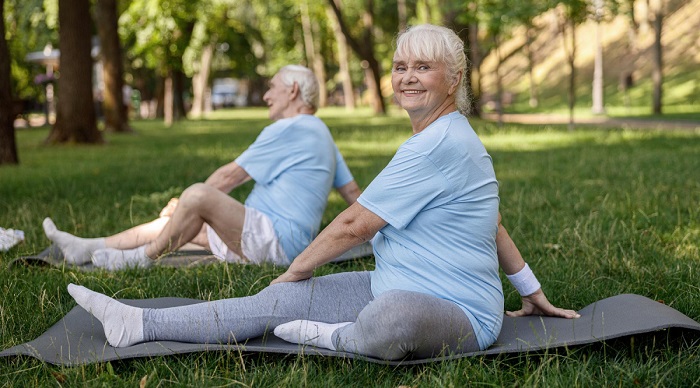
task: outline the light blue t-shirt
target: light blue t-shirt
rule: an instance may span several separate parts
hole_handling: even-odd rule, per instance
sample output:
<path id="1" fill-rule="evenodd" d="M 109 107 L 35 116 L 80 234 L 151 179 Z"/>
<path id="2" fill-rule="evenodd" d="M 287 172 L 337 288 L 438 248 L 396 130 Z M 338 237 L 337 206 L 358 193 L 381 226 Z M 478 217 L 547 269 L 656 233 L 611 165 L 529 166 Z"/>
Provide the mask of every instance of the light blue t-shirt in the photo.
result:
<path id="1" fill-rule="evenodd" d="M 320 119 L 312 115 L 303 114 L 277 121 L 263 129 L 254 143 L 235 160 L 251 177 L 255 182 L 254 188 L 245 201 L 246 206 L 254 208 L 268 216 L 272 222 L 279 241 L 290 262 L 303 251 L 318 233 L 331 188 L 339 188 L 352 181 L 353 177 L 339 152 L 327 127 Z"/>
<path id="2" fill-rule="evenodd" d="M 424 293 L 454 302 L 465 312 L 474 328 L 480 348 L 485 349 L 496 340 L 501 328 L 504 299 L 500 280 L 495 238 L 499 205 L 498 186 L 490 156 L 464 116 L 456 111 L 440 118 L 401 145 L 393 158 L 361 195 L 358 202 L 388 223 L 373 239 L 376 266 L 371 279 L 372 293 L 376 297 L 389 290 L 398 289 Z"/>

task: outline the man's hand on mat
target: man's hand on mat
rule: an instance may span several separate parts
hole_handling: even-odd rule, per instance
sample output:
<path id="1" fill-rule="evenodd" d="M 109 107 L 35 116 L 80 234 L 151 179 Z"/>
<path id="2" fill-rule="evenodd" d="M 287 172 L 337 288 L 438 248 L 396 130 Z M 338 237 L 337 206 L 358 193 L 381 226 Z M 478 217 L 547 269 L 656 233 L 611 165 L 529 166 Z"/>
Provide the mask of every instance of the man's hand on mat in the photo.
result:
<path id="1" fill-rule="evenodd" d="M 522 308 L 517 311 L 506 311 L 506 315 L 510 317 L 519 317 L 529 315 L 541 315 L 568 318 L 579 318 L 580 314 L 573 310 L 564 309 L 553 306 L 546 297 L 541 288 L 534 293 L 530 295 L 522 297 Z"/>
<path id="2" fill-rule="evenodd" d="M 159 217 L 168 217 L 172 216 L 173 213 L 178 204 L 179 200 L 178 198 L 171 198 L 167 205 L 162 209 L 159 215 Z"/>
<path id="3" fill-rule="evenodd" d="M 285 282 L 295 282 L 308 279 L 313 276 L 313 271 L 307 272 L 296 272 L 288 270 L 270 283 L 273 284 Z"/>

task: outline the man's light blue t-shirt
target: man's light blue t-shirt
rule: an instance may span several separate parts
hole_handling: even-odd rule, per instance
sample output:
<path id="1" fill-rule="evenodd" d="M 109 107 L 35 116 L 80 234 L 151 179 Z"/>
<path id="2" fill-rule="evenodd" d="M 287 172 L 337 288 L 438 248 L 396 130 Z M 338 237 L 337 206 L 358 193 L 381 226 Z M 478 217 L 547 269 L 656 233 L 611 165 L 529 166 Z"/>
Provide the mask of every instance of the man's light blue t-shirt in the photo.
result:
<path id="1" fill-rule="evenodd" d="M 424 293 L 454 302 L 466 313 L 475 331 L 480 348 L 485 349 L 496 340 L 502 324 L 503 298 L 495 243 L 499 202 L 498 185 L 490 156 L 464 116 L 455 112 L 438 119 L 428 127 L 402 144 L 389 164 L 372 182 L 358 199 L 359 203 L 386 221 L 387 225 L 378 232 L 373 241 L 376 266 L 371 279 L 372 290 L 375 297 L 389 290 L 398 289 Z"/>
<path id="2" fill-rule="evenodd" d="M 279 241 L 290 263 L 307 246 L 318 233 L 322 217 L 331 189 L 341 187 L 354 180 L 335 144 L 327 126 L 318 118 L 312 115 L 301 114 L 290 118 L 281 119 L 263 129 L 254 143 L 235 160 L 251 177 L 255 182 L 254 188 L 245 201 L 246 206 L 254 208 L 268 216 L 272 221 Z"/>

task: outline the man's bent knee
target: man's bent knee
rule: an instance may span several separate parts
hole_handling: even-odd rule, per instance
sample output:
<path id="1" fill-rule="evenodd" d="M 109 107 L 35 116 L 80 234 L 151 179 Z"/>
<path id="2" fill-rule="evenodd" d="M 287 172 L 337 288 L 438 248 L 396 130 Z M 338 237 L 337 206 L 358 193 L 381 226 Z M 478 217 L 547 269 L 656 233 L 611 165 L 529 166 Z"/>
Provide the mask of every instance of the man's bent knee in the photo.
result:
<path id="1" fill-rule="evenodd" d="M 203 183 L 195 183 L 187 188 L 182 194 L 179 201 L 179 206 L 198 207 L 206 203 L 210 199 L 211 190 L 217 190 L 210 186 Z"/>

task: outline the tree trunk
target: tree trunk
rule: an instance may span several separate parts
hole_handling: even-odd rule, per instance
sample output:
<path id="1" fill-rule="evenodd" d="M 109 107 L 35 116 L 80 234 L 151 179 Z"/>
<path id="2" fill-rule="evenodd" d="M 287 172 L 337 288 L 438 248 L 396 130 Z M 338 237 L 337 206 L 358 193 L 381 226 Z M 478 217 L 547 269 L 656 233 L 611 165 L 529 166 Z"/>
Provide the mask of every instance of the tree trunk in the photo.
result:
<path id="1" fill-rule="evenodd" d="M 60 63 L 61 76 L 58 83 L 57 119 L 46 141 L 50 143 L 74 142 L 81 143 L 103 143 L 102 133 L 97 128 L 92 86 L 92 75 L 91 40 L 92 30 L 90 10 L 90 0 L 59 0 L 59 47 L 61 52 Z"/>
<path id="2" fill-rule="evenodd" d="M 407 11 L 406 0 L 398 0 L 397 3 L 398 22 L 399 32 L 403 31 L 406 29 L 407 25 Z"/>
<path id="3" fill-rule="evenodd" d="M 605 114 L 604 101 L 604 90 L 603 67 L 603 53 L 602 38 L 603 28 L 601 24 L 601 20 L 603 12 L 603 0 L 594 0 L 596 22 L 595 43 L 594 69 L 592 89 L 592 113 L 597 114 Z"/>
<path id="4" fill-rule="evenodd" d="M 349 60 L 347 42 L 345 37 L 340 29 L 336 14 L 331 10 L 333 9 L 326 7 L 329 21 L 330 20 L 337 44 L 338 52 L 339 70 L 343 92 L 343 96 L 344 104 L 347 110 L 355 110 L 355 100 L 354 89 L 350 72 Z"/>
<path id="5" fill-rule="evenodd" d="M 570 71 L 569 78 L 568 97 L 569 117 L 568 130 L 574 130 L 574 116 L 575 94 L 575 61 L 576 49 L 575 44 L 576 40 L 575 29 L 575 24 L 573 20 L 566 15 L 565 14 L 560 22 L 560 30 L 563 42 L 565 52 Z M 567 35 L 567 31 L 570 31 L 571 37 L 570 42 L 568 42 Z"/>
<path id="6" fill-rule="evenodd" d="M 503 124 L 503 88 L 501 76 L 500 72 L 500 68 L 502 63 L 500 45 L 500 41 L 498 35 L 494 35 L 493 39 L 494 43 L 494 47 L 496 58 L 495 76 L 496 78 L 496 100 L 497 120 L 497 124 L 500 128 Z"/>
<path id="7" fill-rule="evenodd" d="M 166 112 L 165 103 L 165 83 L 167 77 L 157 76 L 155 92 L 156 107 L 155 118 L 165 118 L 165 110 Z"/>
<path id="8" fill-rule="evenodd" d="M 351 48 L 364 62 L 365 74 L 367 78 L 368 87 L 372 96 L 372 105 L 376 114 L 386 114 L 386 106 L 381 91 L 380 79 L 381 75 L 380 65 L 374 53 L 373 24 L 373 0 L 366 0 L 365 10 L 363 16 L 363 29 L 362 38 L 359 40 L 352 36 L 348 27 L 344 22 L 340 8 L 339 0 L 328 0 L 329 4 L 336 16 L 341 30 Z"/>
<path id="9" fill-rule="evenodd" d="M 538 106 L 538 99 L 537 84 L 535 80 L 534 73 L 534 58 L 533 53 L 532 46 L 534 39 L 534 32 L 531 26 L 527 31 L 527 51 L 528 65 L 529 87 L 529 105 L 534 108 Z"/>
<path id="10" fill-rule="evenodd" d="M 194 74 L 192 79 L 193 93 L 193 104 L 190 113 L 193 118 L 200 118 L 205 110 L 206 94 L 213 56 L 214 51 L 215 41 L 212 41 L 203 48 L 200 60 L 200 64 L 198 72 Z"/>
<path id="11" fill-rule="evenodd" d="M 574 127 L 574 110 L 576 97 L 575 92 L 575 83 L 576 69 L 575 65 L 576 51 L 576 28 L 575 24 L 573 20 L 570 21 L 571 37 L 571 49 L 569 59 L 570 72 L 569 85 L 569 94 L 568 98 L 569 106 L 569 122 L 568 129 L 573 131 Z"/>
<path id="12" fill-rule="evenodd" d="M 324 57 L 322 53 L 322 49 L 321 40 L 317 37 L 321 36 L 318 23 L 312 23 L 312 32 L 317 38 L 313 39 L 315 56 L 314 57 L 314 71 L 317 76 L 319 84 L 319 107 L 324 107 L 328 105 L 328 94 L 326 86 L 327 74 L 325 68 L 325 64 Z"/>
<path id="13" fill-rule="evenodd" d="M 164 96 L 163 101 L 164 123 L 167 128 L 173 125 L 174 119 L 174 102 L 173 81 L 172 72 L 170 72 L 164 81 Z"/>
<path id="14" fill-rule="evenodd" d="M 662 114 L 663 80 L 663 51 L 661 39 L 662 35 L 663 17 L 662 0 L 651 0 L 650 2 L 651 10 L 654 16 L 653 24 L 654 28 L 653 59 L 652 81 L 653 85 L 653 97 L 652 105 L 653 113 L 658 115 Z"/>
<path id="15" fill-rule="evenodd" d="M 176 70 L 172 70 L 173 102 L 173 108 L 175 120 L 187 119 L 186 114 L 187 111 L 185 106 L 184 93 L 185 89 L 184 87 L 185 75 L 183 71 L 179 69 L 174 69 Z"/>
<path id="16" fill-rule="evenodd" d="M 103 67 L 104 91 L 103 109 L 105 121 L 105 129 L 114 132 L 133 132 L 128 123 L 128 109 L 131 102 L 124 99 L 123 62 L 122 51 L 118 33 L 117 0 L 96 0 L 96 23 L 101 45 L 101 58 Z"/>
<path id="17" fill-rule="evenodd" d="M 314 37 L 314 30 L 309 13 L 307 1 L 304 0 L 299 3 L 300 9 L 303 35 L 305 51 L 307 59 L 307 66 L 312 69 L 319 85 L 319 107 L 325 107 L 327 104 L 327 92 L 325 86 L 325 70 L 323 60 L 317 49 L 317 46 Z"/>
<path id="18" fill-rule="evenodd" d="M 5 36 L 4 9 L 4 0 L 0 0 L 0 32 L 2 35 L 0 38 L 0 165 L 15 164 L 19 163 L 15 137 L 11 82 L 10 54 Z"/>
<path id="19" fill-rule="evenodd" d="M 471 107 L 470 111 L 473 116 L 480 117 L 482 109 L 482 105 L 481 101 L 482 91 L 481 66 L 483 61 L 483 57 L 479 43 L 478 32 L 478 23 L 470 23 L 468 30 L 468 36 L 469 48 L 467 52 L 468 61 L 472 63 L 467 73 L 467 82 L 469 95 L 471 98 Z"/>

